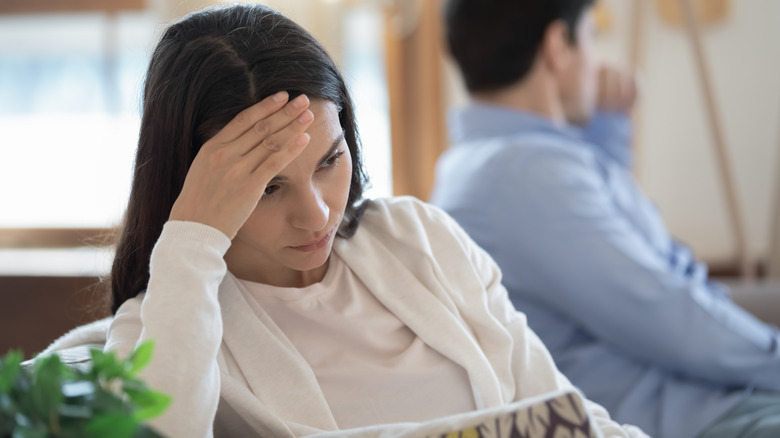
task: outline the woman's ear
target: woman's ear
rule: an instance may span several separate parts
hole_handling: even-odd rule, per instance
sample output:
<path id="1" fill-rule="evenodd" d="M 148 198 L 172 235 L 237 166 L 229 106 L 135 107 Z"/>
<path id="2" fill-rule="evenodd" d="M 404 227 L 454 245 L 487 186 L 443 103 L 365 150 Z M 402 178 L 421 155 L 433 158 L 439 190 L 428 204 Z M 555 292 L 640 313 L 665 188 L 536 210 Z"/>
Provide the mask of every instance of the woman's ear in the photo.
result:
<path id="1" fill-rule="evenodd" d="M 540 60 L 549 71 L 555 74 L 565 69 L 571 61 L 571 57 L 573 49 L 571 41 L 572 41 L 568 28 L 562 20 L 556 20 L 549 25 L 546 29 L 539 53 Z"/>

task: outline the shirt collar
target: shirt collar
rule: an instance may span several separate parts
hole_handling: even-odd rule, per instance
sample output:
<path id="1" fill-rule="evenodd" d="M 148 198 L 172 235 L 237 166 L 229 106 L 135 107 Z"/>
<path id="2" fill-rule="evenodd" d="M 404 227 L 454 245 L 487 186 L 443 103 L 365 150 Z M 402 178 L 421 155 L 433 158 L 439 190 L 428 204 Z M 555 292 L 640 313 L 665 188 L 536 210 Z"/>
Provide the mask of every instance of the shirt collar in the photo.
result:
<path id="1" fill-rule="evenodd" d="M 561 126 L 542 116 L 525 111 L 482 103 L 471 102 L 467 107 L 455 109 L 450 113 L 450 137 L 454 143 L 470 141 L 490 137 L 504 136 L 522 133 L 534 133 L 562 135 L 576 139 L 582 139 L 581 129 L 569 126 Z"/>

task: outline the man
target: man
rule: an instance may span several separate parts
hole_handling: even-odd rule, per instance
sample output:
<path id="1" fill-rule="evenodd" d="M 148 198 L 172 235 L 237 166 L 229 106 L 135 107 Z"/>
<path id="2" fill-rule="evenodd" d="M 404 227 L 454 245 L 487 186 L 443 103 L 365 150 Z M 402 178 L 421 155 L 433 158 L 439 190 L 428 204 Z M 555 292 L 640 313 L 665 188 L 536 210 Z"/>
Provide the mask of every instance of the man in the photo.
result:
<path id="1" fill-rule="evenodd" d="M 619 421 L 638 425 L 649 434 L 660 438 L 762 436 L 780 437 L 780 359 L 778 329 L 761 322 L 729 300 L 727 288 L 707 279 L 707 267 L 696 261 L 690 251 L 670 238 L 662 219 L 630 175 L 629 125 L 627 115 L 637 94 L 632 76 L 596 64 L 593 46 L 592 0 L 450 0 L 445 9 L 448 43 L 473 101 L 451 119 L 453 146 L 440 159 L 432 201 L 448 211 L 501 265 L 505 284 L 518 310 L 526 312 L 530 325 L 549 348 L 559 368 L 593 400 L 603 405 Z"/>

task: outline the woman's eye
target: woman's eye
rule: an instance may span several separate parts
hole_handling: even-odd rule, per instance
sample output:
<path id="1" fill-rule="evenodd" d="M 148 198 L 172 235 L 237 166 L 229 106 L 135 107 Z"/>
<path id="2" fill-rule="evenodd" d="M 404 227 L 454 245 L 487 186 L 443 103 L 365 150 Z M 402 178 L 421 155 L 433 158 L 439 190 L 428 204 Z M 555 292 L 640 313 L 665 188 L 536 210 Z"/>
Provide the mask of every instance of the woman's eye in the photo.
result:
<path id="1" fill-rule="evenodd" d="M 326 168 L 333 167 L 341 156 L 345 152 L 341 151 L 334 154 L 326 160 L 321 163 L 320 168 Z"/>
<path id="2" fill-rule="evenodd" d="M 266 196 L 270 195 L 277 191 L 279 187 L 278 185 L 270 185 L 265 188 L 263 195 Z"/>

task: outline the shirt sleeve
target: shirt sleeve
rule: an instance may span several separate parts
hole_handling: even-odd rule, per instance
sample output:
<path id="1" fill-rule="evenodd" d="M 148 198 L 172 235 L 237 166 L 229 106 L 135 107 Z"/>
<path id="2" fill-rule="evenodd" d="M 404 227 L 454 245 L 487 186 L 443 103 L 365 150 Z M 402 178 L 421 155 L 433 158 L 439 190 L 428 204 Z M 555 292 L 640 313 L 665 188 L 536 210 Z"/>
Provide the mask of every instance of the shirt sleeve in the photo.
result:
<path id="1" fill-rule="evenodd" d="M 163 415 L 151 421 L 150 425 L 165 436 L 177 437 L 181 436 L 204 437 L 212 436 L 214 420 L 220 395 L 220 375 L 217 362 L 217 356 L 222 336 L 222 323 L 218 299 L 218 287 L 227 271 L 223 256 L 230 245 L 230 240 L 216 229 L 197 223 L 173 221 L 166 224 L 152 254 L 150 266 L 150 279 L 146 293 L 124 303 L 118 310 L 109 332 L 106 350 L 113 350 L 125 357 L 140 343 L 150 339 L 156 343 L 151 363 L 138 376 L 152 388 L 172 396 L 172 403 Z"/>
<path id="2" fill-rule="evenodd" d="M 728 385 L 753 385 L 769 389 L 780 389 L 780 354 L 777 350 L 778 335 L 775 329 L 761 322 L 733 303 L 723 294 L 710 290 L 707 282 L 672 270 L 664 252 L 655 248 L 616 203 L 607 184 L 594 163 L 585 158 L 552 151 L 530 160 L 504 157 L 484 183 L 496 189 L 496 196 L 504 201 L 499 205 L 486 201 L 481 207 L 484 215 L 493 221 L 491 232 L 483 235 L 484 243 L 504 268 L 508 288 L 557 312 L 594 336 L 641 360 L 651 361 L 679 373 Z M 648 203 L 636 189 L 633 202 Z"/>
<path id="3" fill-rule="evenodd" d="M 630 169 L 633 164 L 634 155 L 631 146 L 632 136 L 633 132 L 631 120 L 625 113 L 619 112 L 596 112 L 589 122 L 581 130 L 582 139 L 590 145 L 594 147 L 614 160 L 626 169 Z"/>
<path id="4" fill-rule="evenodd" d="M 506 329 L 513 339 L 512 370 L 516 386 L 514 402 L 559 390 L 569 390 L 579 392 L 557 368 L 549 352 L 540 339 L 527 324 L 525 315 L 515 309 L 508 297 L 507 289 L 503 286 L 501 270 L 489 254 L 479 247 L 455 221 L 447 217 L 445 221 L 460 244 L 466 250 L 472 265 L 481 276 L 482 283 L 487 293 L 487 303 L 491 313 Z M 590 414 L 603 435 L 608 438 L 613 437 L 638 438 L 647 437 L 639 428 L 631 425 L 620 425 L 611 419 L 608 412 L 600 405 L 587 399 L 580 393 Z"/>

